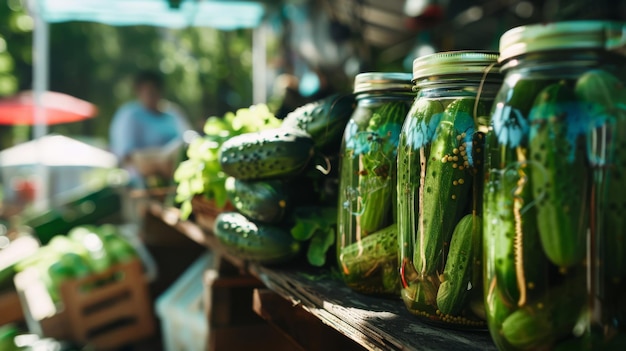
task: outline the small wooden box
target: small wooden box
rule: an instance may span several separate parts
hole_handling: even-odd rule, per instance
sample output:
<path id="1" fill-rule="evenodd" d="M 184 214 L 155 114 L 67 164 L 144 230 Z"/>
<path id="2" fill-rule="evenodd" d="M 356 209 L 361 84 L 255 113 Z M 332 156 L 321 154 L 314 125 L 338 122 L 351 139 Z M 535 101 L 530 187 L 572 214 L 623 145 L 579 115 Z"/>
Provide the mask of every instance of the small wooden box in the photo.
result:
<path id="1" fill-rule="evenodd" d="M 91 345 L 98 350 L 114 349 L 146 338 L 152 335 L 155 329 L 155 322 L 147 284 L 140 260 L 133 260 L 126 263 L 114 266 L 105 271 L 82 278 L 64 282 L 61 287 L 61 305 L 56 307 L 52 302 L 42 282 L 30 275 L 37 274 L 28 270 L 20 273 L 16 276 L 15 281 L 21 301 L 29 330 L 42 336 Z"/>
<path id="2" fill-rule="evenodd" d="M 204 291 L 205 311 L 207 315 L 210 331 L 208 335 L 207 346 L 207 351 L 238 350 L 245 350 L 252 349 L 260 351 L 291 351 L 298 350 L 291 341 L 286 338 L 277 330 L 256 314 L 252 308 L 253 301 L 252 297 L 254 289 L 264 287 L 263 282 L 248 274 L 241 274 L 238 269 L 222 259 L 217 268 L 206 270 L 203 277 L 205 286 Z"/>

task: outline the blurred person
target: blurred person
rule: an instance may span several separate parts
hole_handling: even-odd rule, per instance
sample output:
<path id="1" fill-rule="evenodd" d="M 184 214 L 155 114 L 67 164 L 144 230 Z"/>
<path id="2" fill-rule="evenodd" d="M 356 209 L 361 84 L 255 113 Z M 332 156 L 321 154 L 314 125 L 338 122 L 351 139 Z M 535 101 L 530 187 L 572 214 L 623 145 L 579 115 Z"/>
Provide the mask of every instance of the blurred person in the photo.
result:
<path id="1" fill-rule="evenodd" d="M 184 132 L 192 129 L 182 111 L 173 104 L 163 98 L 164 80 L 160 73 L 155 71 L 140 71 L 134 79 L 134 91 L 137 99 L 126 103 L 119 108 L 114 115 L 109 129 L 110 149 L 118 158 L 122 167 L 130 172 L 132 188 L 144 188 L 150 185 L 148 180 L 170 177 L 173 165 L 163 164 L 172 161 L 167 159 L 177 146 L 182 145 Z M 153 162 L 153 166 L 148 165 Z"/>

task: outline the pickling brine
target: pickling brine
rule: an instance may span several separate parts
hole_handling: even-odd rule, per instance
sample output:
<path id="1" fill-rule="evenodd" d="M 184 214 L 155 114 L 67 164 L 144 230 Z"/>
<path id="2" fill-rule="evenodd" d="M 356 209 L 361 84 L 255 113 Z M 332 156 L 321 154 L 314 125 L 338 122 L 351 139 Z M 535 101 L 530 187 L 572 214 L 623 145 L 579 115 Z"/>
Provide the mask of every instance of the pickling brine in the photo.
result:
<path id="1" fill-rule="evenodd" d="M 500 350 L 625 350 L 626 345 L 626 197 L 622 193 L 626 188 L 626 57 L 608 49 L 615 38 L 621 38 L 626 24 L 597 21 L 578 21 L 515 28 L 503 35 L 500 43 L 505 81 L 496 98 L 486 139 L 484 202 L 484 288 L 488 325 L 493 339 Z"/>
<path id="2" fill-rule="evenodd" d="M 362 73 L 355 78 L 355 90 L 357 106 L 346 128 L 341 149 L 337 249 L 338 264 L 346 284 L 354 290 L 365 294 L 395 296 L 399 295 L 398 253 L 396 215 L 396 158 L 399 133 L 414 96 L 409 74 L 393 73 Z"/>
<path id="3" fill-rule="evenodd" d="M 481 187 L 483 144 L 483 130 L 486 130 L 491 105 L 502 79 L 496 66 L 497 53 L 460 51 L 439 53 L 419 58 L 414 61 L 414 77 L 418 95 L 405 121 L 400 136 L 398 154 L 398 226 L 401 257 L 400 270 L 402 281 L 402 297 L 409 311 L 428 322 L 447 327 L 466 329 L 485 328 L 482 284 Z"/>

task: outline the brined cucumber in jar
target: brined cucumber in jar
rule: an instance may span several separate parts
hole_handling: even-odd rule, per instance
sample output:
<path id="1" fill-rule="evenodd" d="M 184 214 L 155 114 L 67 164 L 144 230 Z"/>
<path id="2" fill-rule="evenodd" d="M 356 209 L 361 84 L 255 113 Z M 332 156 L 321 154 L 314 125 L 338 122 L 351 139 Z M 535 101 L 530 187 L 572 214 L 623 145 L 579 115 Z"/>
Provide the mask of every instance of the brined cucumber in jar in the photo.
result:
<path id="1" fill-rule="evenodd" d="M 549 345 L 562 338 L 571 334 L 576 324 L 584 314 L 585 302 L 583 279 L 573 279 L 556 287 L 546 290 L 545 295 L 510 314 L 502 323 L 502 335 L 509 344 L 521 350 L 535 350 L 541 347 Z"/>
<path id="2" fill-rule="evenodd" d="M 513 90 L 502 90 L 492 114 L 492 131 L 487 134 L 485 144 L 486 154 L 483 220 L 484 232 L 483 243 L 486 267 L 486 275 L 484 285 L 487 318 L 491 326 L 490 330 L 496 343 L 501 343 L 500 334 L 493 326 L 499 326 L 514 311 L 542 294 L 548 282 L 548 260 L 543 252 L 537 227 L 537 213 L 532 191 L 531 162 L 528 147 L 528 133 L 530 129 L 529 113 L 536 97 L 540 90 L 554 81 L 548 80 L 520 80 L 515 82 Z M 502 350 L 507 348 L 498 345 Z"/>
<path id="3" fill-rule="evenodd" d="M 547 285 L 547 278 L 548 260 L 543 252 L 537 228 L 537 216 L 532 196 L 531 179 L 525 152 L 521 149 L 509 151 L 516 154 L 519 161 L 513 163 L 506 168 L 501 170 L 491 169 L 485 191 L 484 228 L 484 248 L 488 262 L 493 262 L 491 272 L 495 275 L 498 293 L 502 299 L 506 299 L 506 303 L 521 307 L 535 294 Z M 489 135 L 487 143 L 491 142 Z"/>
<path id="4" fill-rule="evenodd" d="M 397 189 L 398 225 L 400 245 L 401 250 L 405 250 L 404 257 L 412 257 L 414 248 L 413 233 L 417 233 L 417 216 L 419 212 L 418 200 L 419 192 L 420 171 L 424 168 L 426 155 L 444 109 L 442 102 L 432 99 L 420 99 L 414 103 L 403 125 L 399 140 L 398 152 Z"/>
<path id="5" fill-rule="evenodd" d="M 339 260 L 344 276 L 344 281 L 350 286 L 356 286 L 359 290 L 368 289 L 379 286 L 381 290 L 374 293 L 380 293 L 388 291 L 395 291 L 399 289 L 400 283 L 397 267 L 398 263 L 397 225 L 395 223 L 387 227 L 373 233 L 360 240 L 355 242 L 340 249 Z"/>
<path id="6" fill-rule="evenodd" d="M 478 252 L 483 248 L 474 246 L 475 237 L 482 235 L 482 231 L 480 218 L 469 213 L 461 219 L 454 230 L 450 245 L 450 249 L 442 276 L 442 282 L 438 289 L 437 298 L 437 305 L 441 313 L 448 315 L 456 315 L 460 313 L 465 306 L 471 289 L 472 274 L 477 273 L 473 269 L 473 261 Z"/>
<path id="7" fill-rule="evenodd" d="M 442 116 L 425 162 L 427 167 L 420 172 L 419 210 L 415 248 L 413 255 L 413 263 L 417 272 L 428 275 L 443 271 L 447 252 L 444 251 L 448 246 L 455 226 L 468 207 L 471 193 L 473 175 L 471 169 L 474 161 L 473 146 L 474 121 L 472 117 L 475 106 L 479 115 L 484 115 L 488 112 L 485 104 L 472 98 L 462 98 L 454 101 L 447 106 Z"/>
<path id="8" fill-rule="evenodd" d="M 575 91 L 578 98 L 585 104 L 584 108 L 593 120 L 590 124 L 591 129 L 587 135 L 587 153 L 590 164 L 594 166 L 595 178 L 606 182 L 597 188 L 598 204 L 598 213 L 602 214 L 602 222 L 603 228 L 596 228 L 607 236 L 603 250 L 604 254 L 602 259 L 610 280 L 617 282 L 626 277 L 626 194 L 622 193 L 626 190 L 626 88 L 622 82 L 612 74 L 603 69 L 593 69 L 583 74 L 576 82 Z M 608 143 L 609 139 L 614 142 Z"/>
<path id="9" fill-rule="evenodd" d="M 518 307 L 509 301 L 509 299 L 503 296 L 497 286 L 497 277 L 488 274 L 491 278 L 484 280 L 485 304 L 486 319 L 491 327 L 489 330 L 493 340 L 499 350 L 505 350 L 507 349 L 503 344 L 504 342 L 501 336 L 501 328 L 503 321 Z"/>
<path id="10" fill-rule="evenodd" d="M 360 231 L 359 236 L 365 236 L 391 224 L 394 220 L 392 214 L 395 204 L 392 200 L 394 197 L 397 147 L 400 130 L 408 109 L 407 103 L 402 101 L 384 103 L 373 109 L 368 125 L 361 131 L 356 123 L 352 122 L 348 125 L 345 136 L 345 140 L 347 152 L 344 156 L 342 167 L 342 182 L 351 183 L 347 181 L 356 174 L 357 178 L 356 188 L 347 189 L 343 195 L 345 202 L 340 205 L 354 216 Z"/>
<path id="11" fill-rule="evenodd" d="M 536 98 L 530 114 L 531 127 L 529 141 L 530 156 L 532 161 L 530 171 L 534 198 L 536 202 L 538 228 L 543 249 L 549 259 L 557 266 L 567 267 L 581 262 L 585 253 L 585 235 L 587 230 L 589 203 L 587 193 L 589 181 L 589 170 L 585 159 L 584 138 L 589 122 L 587 116 L 579 112 L 580 106 L 572 89 L 564 81 L 547 86 L 542 90 Z"/>
<path id="12" fill-rule="evenodd" d="M 508 83 L 505 79 L 505 86 L 511 84 L 515 85 L 513 90 L 502 89 L 496 98 L 496 103 L 491 114 L 491 123 L 498 142 L 511 148 L 516 148 L 522 146 L 527 148 L 528 136 L 530 126 L 529 115 L 537 94 L 545 87 L 556 82 L 553 80 L 541 79 L 543 80 L 517 80 L 512 83 Z M 505 168 L 504 164 L 490 162 L 494 167 Z M 485 156 L 489 159 L 493 155 L 489 153 Z"/>
<path id="13" fill-rule="evenodd" d="M 400 130 L 409 108 L 405 102 L 387 103 L 375 111 L 369 123 L 367 130 L 369 134 L 367 137 L 370 142 L 370 148 L 363 156 L 361 160 L 363 168 L 360 172 L 359 188 L 366 189 L 362 211 L 357 220 L 364 235 L 385 227 L 384 220 L 380 214 L 386 212 L 395 207 L 395 203 L 390 200 L 395 189 L 395 180 L 397 148 Z"/>

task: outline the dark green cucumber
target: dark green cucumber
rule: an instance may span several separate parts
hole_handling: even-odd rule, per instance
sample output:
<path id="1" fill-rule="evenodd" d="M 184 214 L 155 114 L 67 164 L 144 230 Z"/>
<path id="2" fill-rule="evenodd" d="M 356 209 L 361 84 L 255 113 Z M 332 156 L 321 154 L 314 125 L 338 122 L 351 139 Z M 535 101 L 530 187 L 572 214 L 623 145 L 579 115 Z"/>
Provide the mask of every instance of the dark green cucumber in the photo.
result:
<path id="1" fill-rule="evenodd" d="M 268 223 L 277 223 L 282 220 L 289 207 L 289 199 L 287 187 L 284 181 L 280 179 L 266 180 L 258 180 L 246 181 L 232 177 L 228 177 L 225 182 L 225 189 L 231 202 L 238 211 L 253 220 Z"/>
<path id="2" fill-rule="evenodd" d="M 216 237 L 224 249 L 229 253 L 242 259 L 267 264 L 283 263 L 290 260 L 296 256 L 300 249 L 300 244 L 291 235 L 289 231 L 273 225 L 253 222 L 238 212 L 223 212 L 217 216 L 214 227 L 214 232 Z"/>
<path id="3" fill-rule="evenodd" d="M 361 240 L 346 246 L 340 249 L 339 260 L 346 282 L 364 286 L 380 286 L 381 290 L 376 293 L 396 293 L 399 288 L 398 263 L 398 237 L 397 226 L 395 223 L 365 237 Z M 367 281 L 377 279 L 377 283 L 372 283 L 368 284 Z"/>
<path id="4" fill-rule="evenodd" d="M 419 211 L 417 227 L 416 247 L 413 257 L 413 263 L 417 271 L 423 274 L 431 274 L 443 271 L 446 255 L 444 251 L 448 246 L 455 226 L 466 210 L 469 203 L 472 186 L 472 145 L 474 129 L 474 121 L 473 117 L 476 100 L 472 98 L 462 98 L 454 101 L 447 106 L 442 116 L 430 149 L 429 155 L 420 155 L 420 164 L 426 164 L 426 168 L 421 171 L 419 195 Z M 488 111 L 484 103 L 479 102 L 477 111 L 478 115 L 486 115 Z"/>
<path id="5" fill-rule="evenodd" d="M 544 88 L 550 84 L 554 83 L 554 80 L 540 79 L 519 80 L 519 77 L 510 77 L 505 79 L 504 86 L 499 92 L 495 99 L 498 103 L 493 106 L 493 110 L 491 116 L 491 123 L 500 143 L 512 148 L 522 145 L 527 145 L 528 140 L 529 118 L 529 114 L 537 94 Z"/>
<path id="6" fill-rule="evenodd" d="M 544 79 L 521 79 L 513 82 L 514 86 L 507 89 L 501 89 L 499 94 L 504 94 L 505 98 L 496 97 L 495 101 L 504 101 L 504 104 L 520 112 L 523 116 L 528 117 L 534 101 L 539 92 L 547 86 L 555 82 L 554 80 Z M 513 88 L 511 93 L 511 88 Z"/>
<path id="7" fill-rule="evenodd" d="M 353 95 L 345 95 L 333 94 L 333 95 L 317 101 L 306 104 L 289 113 L 282 122 L 283 127 L 295 128 L 306 132 L 314 141 L 315 147 L 321 150 L 332 149 L 332 151 L 337 151 L 341 142 L 341 138 L 352 113 L 355 107 L 355 99 Z"/>
<path id="8" fill-rule="evenodd" d="M 626 209 L 626 194 L 619 190 L 626 190 L 626 88 L 620 80 L 609 72 L 599 69 L 594 69 L 583 74 L 577 81 L 575 90 L 577 97 L 586 103 L 594 126 L 587 138 L 587 153 L 591 163 L 596 166 L 594 172 L 594 181 L 596 181 L 597 209 L 596 213 L 601 214 L 603 221 L 598 221 L 596 232 L 605 236 L 601 260 L 610 279 L 617 280 L 626 277 L 626 217 L 623 213 Z"/>
<path id="9" fill-rule="evenodd" d="M 357 269 L 361 265 L 360 271 L 366 271 L 370 269 L 372 263 L 382 259 L 391 259 L 397 262 L 397 225 L 394 223 L 387 227 L 373 233 L 358 241 L 341 248 L 339 257 L 343 270 L 346 274 L 351 274 L 353 269 Z"/>
<path id="10" fill-rule="evenodd" d="M 532 192 L 527 137 L 517 136 L 516 133 L 523 134 L 527 132 L 521 126 L 529 126 L 528 116 L 517 111 L 528 112 L 537 93 L 536 88 L 541 85 L 546 85 L 548 81 L 518 81 L 513 92 L 508 92 L 506 96 L 512 96 L 508 103 L 515 104 L 511 108 L 505 109 L 495 107 L 492 114 L 493 129 L 485 135 L 485 170 L 486 180 L 484 189 L 483 234 L 486 280 L 495 285 L 489 288 L 498 296 L 498 302 L 511 306 L 523 305 L 546 286 L 548 262 L 542 250 L 536 223 L 537 219 Z M 501 129 L 496 128 L 497 121 L 515 121 L 515 123 L 500 123 Z M 494 315 L 501 315 L 495 310 Z"/>
<path id="11" fill-rule="evenodd" d="M 502 335 L 507 342 L 518 349 L 527 350 L 534 350 L 549 345 L 565 336 L 571 333 L 578 320 L 584 312 L 585 304 L 585 288 L 583 284 L 578 284 L 579 280 L 574 280 L 548 291 L 544 297 L 513 312 L 502 322 Z"/>
<path id="12" fill-rule="evenodd" d="M 242 134 L 231 138 L 224 142 L 220 149 L 219 159 L 221 168 L 226 174 L 242 180 L 263 179 L 292 176 L 300 173 L 308 164 L 314 153 L 314 144 L 312 139 L 305 133 L 296 129 L 284 128 L 276 128 L 258 132 Z"/>
<path id="13" fill-rule="evenodd" d="M 580 106 L 574 93 L 563 81 L 544 88 L 537 97 L 530 114 L 531 127 L 530 131 L 529 146 L 532 163 L 530 170 L 532 181 L 533 196 L 537 202 L 537 222 L 542 246 L 548 258 L 557 266 L 567 267 L 581 262 L 585 254 L 585 239 L 588 221 L 588 168 L 586 164 L 583 135 L 588 127 L 586 116 L 580 112 Z"/>
<path id="14" fill-rule="evenodd" d="M 456 315 L 461 312 L 466 302 L 469 295 L 468 286 L 472 279 L 474 251 L 482 249 L 474 246 L 474 237 L 482 235 L 482 229 L 479 217 L 469 214 L 461 219 L 456 226 L 453 233 L 450 244 L 450 248 L 443 273 L 443 278 L 437 294 L 437 304 L 438 308 L 443 314 Z"/>
<path id="15" fill-rule="evenodd" d="M 508 298 L 505 298 L 497 288 L 497 278 L 493 276 L 488 280 L 484 280 L 484 296 L 486 317 L 489 327 L 490 325 L 489 331 L 495 344 L 499 350 L 505 350 L 508 348 L 503 344 L 504 342 L 501 333 L 501 326 L 504 321 L 517 307 L 510 303 Z"/>
<path id="16" fill-rule="evenodd" d="M 517 163 L 512 161 L 510 166 L 501 170 L 491 169 L 488 176 L 488 180 L 485 191 L 484 228 L 484 247 L 487 265 L 492 271 L 488 273 L 496 277 L 498 293 L 511 304 L 518 305 L 523 305 L 546 285 L 548 262 L 542 248 L 537 227 L 537 219 L 536 210 L 532 203 L 532 194 L 531 179 L 529 175 L 529 167 L 525 160 L 524 148 L 518 148 L 516 157 L 511 155 L 511 159 L 517 159 Z M 492 161 L 497 163 L 498 156 L 494 155 Z M 516 152 L 506 148 L 504 152 Z M 488 135 L 488 143 L 493 139 Z"/>
<path id="17" fill-rule="evenodd" d="M 401 101 L 387 102 L 374 110 L 366 130 L 368 149 L 361 157 L 361 166 L 358 171 L 359 177 L 359 188 L 363 198 L 361 211 L 357 219 L 362 235 L 367 235 L 385 227 L 395 220 L 394 212 L 396 206 L 394 192 L 396 191 L 395 180 L 396 169 L 397 143 L 401 128 L 410 107 L 408 101 Z"/>
<path id="18" fill-rule="evenodd" d="M 441 101 L 426 99 L 417 99 L 408 113 L 399 138 L 397 170 L 397 190 L 398 214 L 397 218 L 400 246 L 403 251 L 403 257 L 412 258 L 415 246 L 414 241 L 414 235 L 417 231 L 417 215 L 419 211 L 418 203 L 420 172 L 422 168 L 420 162 L 420 149 L 424 147 L 423 152 L 428 154 L 429 147 L 444 109 Z"/>

